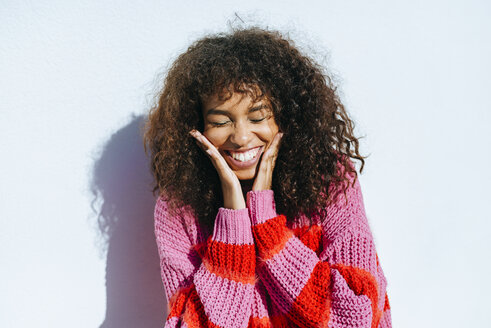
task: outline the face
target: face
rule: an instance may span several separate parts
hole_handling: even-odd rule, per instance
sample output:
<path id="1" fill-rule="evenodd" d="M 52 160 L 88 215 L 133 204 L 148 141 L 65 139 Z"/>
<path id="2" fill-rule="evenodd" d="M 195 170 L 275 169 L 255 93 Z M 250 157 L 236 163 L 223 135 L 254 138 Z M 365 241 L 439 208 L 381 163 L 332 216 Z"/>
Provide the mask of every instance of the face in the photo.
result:
<path id="1" fill-rule="evenodd" d="M 204 101 L 203 107 L 204 125 L 204 130 L 203 134 L 217 149 L 226 161 L 239 180 L 247 180 L 255 178 L 262 154 L 272 141 L 279 129 L 274 119 L 272 109 L 269 101 L 265 98 L 253 104 L 252 99 L 246 94 L 234 93 L 231 98 L 224 102 L 217 99 L 216 95 Z"/>

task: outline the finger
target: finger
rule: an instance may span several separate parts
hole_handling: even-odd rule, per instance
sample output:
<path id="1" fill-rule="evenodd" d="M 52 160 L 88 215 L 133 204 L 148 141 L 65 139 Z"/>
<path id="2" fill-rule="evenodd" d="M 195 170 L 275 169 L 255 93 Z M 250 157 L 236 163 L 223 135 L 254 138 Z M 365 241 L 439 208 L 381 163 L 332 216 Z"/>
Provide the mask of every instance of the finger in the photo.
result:
<path id="1" fill-rule="evenodd" d="M 274 141 L 273 139 L 272 147 L 275 152 L 275 154 L 277 154 L 281 140 L 284 134 L 285 133 L 279 132 L 275 135 Z"/>
<path id="2" fill-rule="evenodd" d="M 206 148 L 206 147 L 200 140 L 196 139 L 195 142 L 198 147 L 209 156 L 211 155 L 210 152 L 210 150 Z"/>
<path id="3" fill-rule="evenodd" d="M 222 155 L 216 148 L 216 147 L 213 146 L 207 150 L 207 153 L 211 156 L 213 163 L 215 167 L 219 172 L 219 173 L 223 172 L 224 174 L 225 172 L 232 173 L 231 169 L 226 161 Z"/>
<path id="4" fill-rule="evenodd" d="M 279 149 L 284 133 L 280 132 L 275 137 L 273 148 L 274 150 L 273 158 L 273 162 L 275 162 L 278 156 Z"/>
<path id="5" fill-rule="evenodd" d="M 283 135 L 283 133 L 282 132 L 278 132 L 273 139 L 273 140 L 266 151 L 265 154 L 266 159 L 270 161 L 274 160 L 277 156 L 279 148 L 280 141 Z"/>
<path id="6" fill-rule="evenodd" d="M 215 167 L 220 173 L 227 170 L 230 170 L 230 168 L 223 157 L 217 149 L 203 134 L 196 130 L 193 130 L 191 134 L 195 137 L 201 148 L 205 151 L 212 161 L 212 162 Z"/>
<path id="7" fill-rule="evenodd" d="M 196 139 L 196 140 L 200 142 L 200 144 L 204 146 L 205 150 L 208 149 L 216 149 L 216 147 L 200 132 L 195 130 L 191 131 L 193 132 L 192 134 Z"/>
<path id="8" fill-rule="evenodd" d="M 279 145 L 279 141 L 281 138 L 283 134 L 281 133 L 277 133 L 273 139 L 273 140 L 268 146 L 264 153 L 259 167 L 259 171 L 264 174 L 268 174 L 271 169 L 272 171 L 277 156 Z"/>
<path id="9" fill-rule="evenodd" d="M 202 150 L 208 153 L 208 151 L 207 150 L 214 147 L 200 132 L 196 130 L 189 131 L 191 132 L 189 133 L 194 137 L 197 144 Z M 208 143 L 206 142 L 207 140 L 208 142 Z"/>

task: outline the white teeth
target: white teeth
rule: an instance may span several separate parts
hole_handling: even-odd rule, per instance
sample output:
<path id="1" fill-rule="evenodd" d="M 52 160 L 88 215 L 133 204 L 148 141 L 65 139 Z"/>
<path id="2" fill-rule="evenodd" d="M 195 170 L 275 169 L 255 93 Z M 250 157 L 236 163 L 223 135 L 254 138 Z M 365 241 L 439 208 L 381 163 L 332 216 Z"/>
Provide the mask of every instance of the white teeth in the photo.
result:
<path id="1" fill-rule="evenodd" d="M 247 161 L 249 161 L 256 156 L 259 150 L 259 148 L 257 148 L 250 151 L 243 153 L 235 153 L 231 151 L 230 152 L 231 156 L 235 159 L 242 162 Z"/>

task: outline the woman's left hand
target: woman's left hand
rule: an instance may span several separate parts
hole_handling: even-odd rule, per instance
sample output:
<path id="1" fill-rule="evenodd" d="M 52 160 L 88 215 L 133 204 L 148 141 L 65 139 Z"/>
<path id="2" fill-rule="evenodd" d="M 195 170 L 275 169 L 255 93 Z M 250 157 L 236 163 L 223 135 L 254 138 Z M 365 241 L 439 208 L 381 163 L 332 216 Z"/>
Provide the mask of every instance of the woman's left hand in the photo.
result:
<path id="1" fill-rule="evenodd" d="M 273 140 L 263 154 L 258 171 L 258 172 L 253 184 L 252 190 L 266 190 L 271 189 L 272 183 L 272 177 L 275 164 L 278 154 L 279 147 L 280 141 L 283 136 L 284 132 L 278 132 L 273 139 Z"/>

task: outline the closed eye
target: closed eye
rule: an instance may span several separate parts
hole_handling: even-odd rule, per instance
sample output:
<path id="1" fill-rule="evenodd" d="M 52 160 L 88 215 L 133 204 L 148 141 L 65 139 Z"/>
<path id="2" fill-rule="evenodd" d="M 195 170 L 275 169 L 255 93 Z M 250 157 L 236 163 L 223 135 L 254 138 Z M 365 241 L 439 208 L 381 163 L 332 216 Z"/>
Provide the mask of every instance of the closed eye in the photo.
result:
<path id="1" fill-rule="evenodd" d="M 228 122 L 211 122 L 209 123 L 213 125 L 214 126 L 223 126 L 230 122 L 231 121 L 226 121 Z M 255 123 L 259 123 L 265 120 L 266 118 L 265 116 L 264 118 L 258 119 L 250 119 L 251 122 Z"/>
<path id="2" fill-rule="evenodd" d="M 214 126 L 222 126 L 228 123 L 229 122 L 209 122 Z"/>

